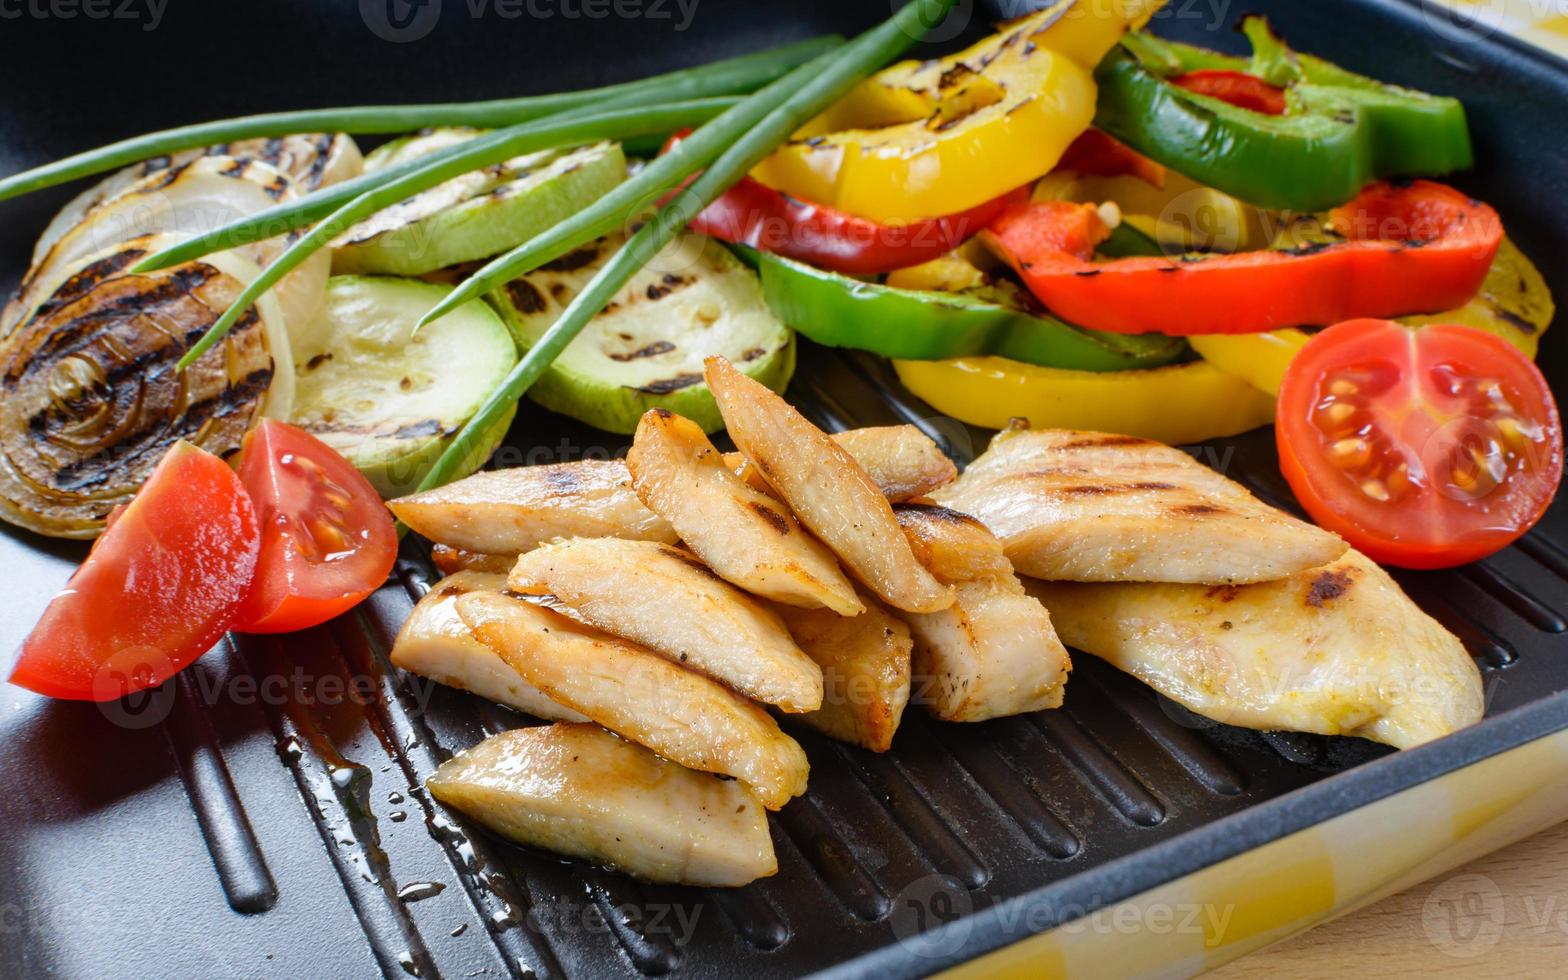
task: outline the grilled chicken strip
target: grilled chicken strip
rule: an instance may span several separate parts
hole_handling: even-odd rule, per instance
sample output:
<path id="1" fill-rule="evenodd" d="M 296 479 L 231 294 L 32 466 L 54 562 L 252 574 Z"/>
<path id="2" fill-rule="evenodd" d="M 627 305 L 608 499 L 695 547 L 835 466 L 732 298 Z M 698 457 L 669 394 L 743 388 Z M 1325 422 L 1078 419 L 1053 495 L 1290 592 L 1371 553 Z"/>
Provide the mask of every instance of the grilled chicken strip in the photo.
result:
<path id="1" fill-rule="evenodd" d="M 1270 581 L 1337 559 L 1347 547 L 1337 536 L 1264 505 L 1241 487 L 1176 449 L 1137 437 L 1065 430 L 1003 431 L 954 484 L 932 494 L 937 502 L 977 517 L 1004 542 L 1007 555 L 1020 574 L 1060 581 L 1146 581 L 1218 584 Z"/>
<path id="2" fill-rule="evenodd" d="M 979 521 L 968 515 L 935 504 L 911 502 L 894 505 L 894 514 L 916 557 L 939 581 L 950 583 L 990 578 L 1015 578 L 1014 569 L 1006 557 L 1002 543 Z"/>
<path id="3" fill-rule="evenodd" d="M 1053 628 L 1051 617 L 1041 603 L 1028 595 L 1014 577 L 957 583 L 955 604 L 935 613 L 906 615 L 913 638 L 913 698 L 940 720 L 955 722 L 972 722 L 1061 706 L 1071 658 Z"/>
<path id="4" fill-rule="evenodd" d="M 850 618 L 826 610 L 777 607 L 797 644 L 821 667 L 824 677 L 824 697 L 821 709 L 798 716 L 798 720 L 833 738 L 882 753 L 888 750 L 910 696 L 912 643 L 909 628 L 870 596 L 864 597 L 865 612 Z"/>
<path id="5" fill-rule="evenodd" d="M 953 591 L 940 583 L 916 560 L 880 488 L 850 454 L 769 389 L 741 373 L 720 356 L 707 358 L 705 376 L 732 439 L 802 522 L 841 558 L 852 574 L 890 605 L 912 612 L 932 612 L 952 605 Z"/>
<path id="6" fill-rule="evenodd" d="M 395 666 L 448 686 L 459 688 L 546 720 L 587 721 L 585 716 L 550 699 L 520 675 L 474 635 L 457 613 L 456 599 L 471 592 L 498 592 L 506 587 L 505 575 L 463 570 L 440 581 L 416 604 L 398 635 L 390 655 Z"/>
<path id="7" fill-rule="evenodd" d="M 855 616 L 864 608 L 831 552 L 804 529 L 785 505 L 748 485 L 731 472 L 698 424 L 661 408 L 647 412 L 640 422 L 627 460 L 636 492 L 646 506 L 670 522 L 685 545 L 703 559 L 719 576 L 751 593 L 789 605 L 810 608 L 826 607 L 844 616 Z"/>
<path id="8" fill-rule="evenodd" d="M 806 755 L 766 711 L 706 677 L 687 670 L 639 646 L 574 621 L 535 602 L 505 593 L 471 592 L 457 599 L 457 611 L 473 632 L 520 675 L 556 701 L 570 707 L 607 728 L 689 768 L 731 776 L 747 784 L 770 809 L 776 809 L 805 790 L 808 770 Z"/>
<path id="9" fill-rule="evenodd" d="M 509 587 L 523 594 L 555 597 L 582 621 L 647 647 L 756 700 L 796 713 L 814 710 L 822 705 L 822 671 L 794 643 L 777 614 L 718 577 L 692 553 L 670 545 L 610 538 L 579 538 L 545 546 L 520 556 L 510 575 Z"/>
<path id="10" fill-rule="evenodd" d="M 851 429 L 831 434 L 830 438 L 854 458 L 878 486 L 889 501 L 896 503 L 920 497 L 952 482 L 958 476 L 955 465 L 932 440 L 911 424 Z M 741 452 L 725 454 L 725 463 L 757 489 L 768 492 L 771 488 Z"/>
<path id="11" fill-rule="evenodd" d="M 1484 704 L 1480 672 L 1457 639 L 1418 608 L 1377 564 L 1352 549 L 1335 561 L 1273 582 L 1239 586 L 1122 583 L 1094 584 L 1030 582 L 1028 588 L 1050 608 L 1065 641 L 1102 658 L 1199 714 L 1231 725 L 1364 737 L 1405 749 L 1481 720 Z"/>
<path id="12" fill-rule="evenodd" d="M 677 538 L 670 525 L 645 507 L 632 490 L 627 466 L 621 460 L 586 460 L 569 463 L 529 466 L 476 473 L 452 484 L 389 501 L 389 508 L 408 526 L 430 540 L 470 552 L 489 554 L 518 554 L 557 538 L 614 536 L 671 543 Z"/>
<path id="13" fill-rule="evenodd" d="M 685 769 L 592 724 L 559 724 L 501 732 L 445 762 L 426 783 L 434 797 L 507 838 L 611 867 L 648 881 L 722 887 L 738 886 L 776 873 L 778 867 L 764 811 L 749 791 L 736 782 Z"/>

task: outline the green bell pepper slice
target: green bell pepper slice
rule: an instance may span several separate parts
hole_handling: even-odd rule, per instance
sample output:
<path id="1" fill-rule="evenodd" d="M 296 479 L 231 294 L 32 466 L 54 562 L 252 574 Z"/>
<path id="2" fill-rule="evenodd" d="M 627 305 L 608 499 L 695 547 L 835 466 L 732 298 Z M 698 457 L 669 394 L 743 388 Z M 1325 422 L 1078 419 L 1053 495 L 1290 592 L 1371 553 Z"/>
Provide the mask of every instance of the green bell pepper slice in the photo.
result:
<path id="1" fill-rule="evenodd" d="M 1250 60 L 1138 33 L 1129 35 L 1095 69 L 1100 92 L 1095 124 L 1140 152 L 1198 182 L 1264 208 L 1300 211 L 1322 210 L 1343 204 L 1373 180 L 1402 175 L 1438 175 L 1470 167 L 1474 159 L 1464 111 L 1460 101 L 1378 82 L 1312 56 L 1293 52 L 1271 32 L 1264 17 L 1245 17 L 1242 28 L 1255 47 Z M 1286 113 L 1278 117 L 1255 112 L 1181 88 L 1166 79 L 1205 68 L 1246 72 L 1285 89 Z"/>
<path id="2" fill-rule="evenodd" d="M 806 337 L 822 345 L 860 349 L 892 358 L 911 360 L 933 360 L 989 354 L 1037 365 L 1089 371 L 1111 371 L 1162 366 L 1183 357 L 1188 347 L 1182 339 L 1160 335 L 1118 335 L 1080 328 L 1021 308 L 1001 285 L 975 293 L 924 292 L 898 289 L 822 270 L 769 253 L 755 253 L 765 297 L 775 315 Z"/>

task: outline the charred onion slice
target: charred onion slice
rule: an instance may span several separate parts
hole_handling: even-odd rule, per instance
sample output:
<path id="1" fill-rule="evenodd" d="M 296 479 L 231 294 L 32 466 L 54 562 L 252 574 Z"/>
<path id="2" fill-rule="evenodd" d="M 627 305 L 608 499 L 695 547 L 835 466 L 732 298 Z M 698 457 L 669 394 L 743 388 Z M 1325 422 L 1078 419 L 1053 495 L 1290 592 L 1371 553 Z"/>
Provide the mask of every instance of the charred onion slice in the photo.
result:
<path id="1" fill-rule="evenodd" d="M 87 539 L 98 533 L 112 508 L 127 501 L 172 443 L 182 438 L 221 456 L 239 448 L 243 435 L 266 406 L 274 375 L 274 345 L 281 377 L 293 371 L 286 342 L 276 343 L 282 328 L 268 326 L 266 305 L 247 313 L 227 339 L 180 375 L 173 368 L 185 350 L 232 302 L 255 269 L 227 255 L 143 275 L 112 275 L 90 284 L 78 283 L 79 294 L 58 305 L 49 304 L 0 345 L 0 518 L 43 534 Z"/>
<path id="2" fill-rule="evenodd" d="M 185 165 L 204 156 L 225 156 L 244 161 L 259 161 L 275 168 L 293 180 L 299 193 L 305 194 L 359 175 L 363 168 L 363 157 L 355 141 L 346 134 L 293 134 L 279 138 L 245 140 L 153 158 L 117 171 L 80 193 L 56 214 L 36 243 L 31 262 L 35 266 L 39 265 L 63 235 L 78 224 L 96 208 L 129 189 L 139 181 L 157 172 Z"/>
<path id="3" fill-rule="evenodd" d="M 107 201 L 90 210 L 85 219 L 69 229 L 53 245 L 44 259 L 30 270 L 17 296 L 0 316 L 0 338 L 7 335 L 30 316 L 65 271 L 90 256 L 145 233 L 171 233 L 183 239 L 269 207 L 298 192 L 292 179 L 264 162 L 222 156 L 205 156 L 183 165 L 153 173 Z M 274 291 L 290 330 L 304 329 L 323 299 L 330 258 L 321 252 L 283 278 Z M 270 264 L 287 246 L 288 238 L 282 236 L 230 250 L 260 267 Z"/>

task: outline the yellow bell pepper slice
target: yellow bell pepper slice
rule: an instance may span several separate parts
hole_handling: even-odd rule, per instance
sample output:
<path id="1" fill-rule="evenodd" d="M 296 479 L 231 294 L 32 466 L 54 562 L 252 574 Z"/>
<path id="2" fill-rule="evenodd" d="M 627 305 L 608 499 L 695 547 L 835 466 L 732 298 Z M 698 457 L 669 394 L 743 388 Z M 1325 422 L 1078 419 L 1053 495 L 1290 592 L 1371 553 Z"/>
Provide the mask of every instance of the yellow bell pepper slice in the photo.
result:
<path id="1" fill-rule="evenodd" d="M 1556 309 L 1543 275 L 1515 245 L 1505 237 L 1479 292 L 1464 306 L 1441 313 L 1397 318 L 1399 322 L 1413 327 L 1445 322 L 1467 325 L 1498 335 L 1534 360 L 1541 336 L 1550 324 Z M 1256 334 L 1195 336 L 1187 338 L 1194 349 L 1206 360 L 1222 370 L 1242 378 L 1268 394 L 1277 394 L 1288 364 L 1311 335 L 1297 328 Z"/>
<path id="2" fill-rule="evenodd" d="M 1073 428 L 1133 435 L 1179 445 L 1232 435 L 1273 422 L 1274 399 L 1204 360 L 1152 369 L 1109 372 L 1087 372 L 1035 366 L 996 357 L 975 357 L 940 361 L 893 361 L 895 369 L 903 385 L 938 411 L 967 423 L 989 428 L 1004 428 L 1012 417 L 1025 418 L 1034 428 Z"/>
<path id="3" fill-rule="evenodd" d="M 788 194 L 891 225 L 960 212 L 1026 184 L 1049 171 L 1073 139 L 1090 125 L 1096 104 L 1093 67 L 1127 30 L 1143 24 L 1166 0 L 1060 0 L 1051 7 L 1007 25 L 1002 31 L 945 60 L 901 62 L 868 79 L 751 171 L 756 179 Z"/>

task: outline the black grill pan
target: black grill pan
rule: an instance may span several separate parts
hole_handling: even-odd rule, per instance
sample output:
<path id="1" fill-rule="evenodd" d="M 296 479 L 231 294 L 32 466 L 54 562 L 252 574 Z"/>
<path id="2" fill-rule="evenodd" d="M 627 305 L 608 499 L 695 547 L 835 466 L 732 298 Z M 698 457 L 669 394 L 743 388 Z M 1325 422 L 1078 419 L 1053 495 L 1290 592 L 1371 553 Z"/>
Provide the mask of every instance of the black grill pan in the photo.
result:
<path id="1" fill-rule="evenodd" d="M 448 754 L 527 718 L 389 670 L 385 652 L 408 609 L 433 578 L 423 546 L 409 541 L 393 580 L 356 613 L 298 636 L 228 640 L 146 703 L 117 706 L 49 702 L 9 687 L 0 701 L 0 970 L 12 976 L 676 976 L 913 975 L 962 962 L 1041 930 L 1568 727 L 1568 513 L 1560 499 L 1539 527 L 1507 551 L 1463 570 L 1398 576 L 1413 597 L 1462 638 L 1485 672 L 1489 716 L 1481 725 L 1417 750 L 1396 754 L 1357 740 L 1249 732 L 1203 721 L 1087 656 L 1078 655 L 1065 710 L 971 726 L 936 725 L 911 711 L 892 752 L 881 758 L 801 732 L 813 766 L 810 791 L 773 820 L 781 874 L 735 892 L 656 887 L 497 841 L 441 810 L 418 787 Z M 128 134 L 202 118 L 295 106 L 489 97 L 606 83 L 828 31 L 855 32 L 889 13 L 887 2 L 589 4 L 458 1 L 224 4 L 171 0 L 155 24 L 146 4 L 112 4 L 128 16 L 25 16 L 0 22 L 6 93 L 0 104 L 0 170 L 8 172 Z M 1568 66 L 1487 30 L 1402 0 L 1257 1 L 1293 43 L 1379 77 L 1464 97 L 1470 110 L 1479 164 L 1457 182 L 1499 207 L 1513 236 L 1568 298 L 1568 161 L 1559 148 Z M 943 418 L 909 396 L 877 359 L 805 345 L 790 397 L 825 428 L 914 421 L 963 462 L 983 448 L 987 434 Z M 13 649 L 84 549 L 0 529 L 0 637 Z M 501 458 L 512 465 L 624 452 L 626 442 L 525 406 Z M 1198 448 L 1266 499 L 1291 507 L 1265 431 Z M 68 189 L 0 204 L 0 268 L 13 286 L 36 235 Z M 1211 46 L 1237 48 L 1226 5 L 1173 2 L 1158 30 Z M 1568 342 L 1548 337 L 1540 362 L 1563 397 Z M 912 919 L 910 895 L 930 918 Z"/>

